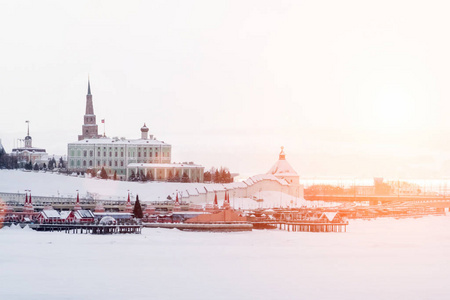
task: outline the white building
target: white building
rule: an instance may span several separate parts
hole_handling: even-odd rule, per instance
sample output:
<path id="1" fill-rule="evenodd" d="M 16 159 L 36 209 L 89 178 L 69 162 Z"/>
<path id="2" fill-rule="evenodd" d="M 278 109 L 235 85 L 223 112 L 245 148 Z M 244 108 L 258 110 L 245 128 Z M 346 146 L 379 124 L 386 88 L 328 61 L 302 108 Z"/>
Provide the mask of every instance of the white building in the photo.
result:
<path id="1" fill-rule="evenodd" d="M 281 147 L 281 151 L 279 155 L 279 159 L 273 166 L 269 171 L 267 174 L 271 174 L 280 179 L 285 179 L 288 184 L 293 185 L 299 185 L 299 176 L 292 166 L 289 163 L 285 158 L 284 147 Z"/>
<path id="2" fill-rule="evenodd" d="M 179 173 L 180 178 L 186 173 L 189 177 L 189 181 L 203 182 L 203 167 L 191 164 L 183 165 L 171 164 L 171 145 L 155 139 L 153 135 L 149 135 L 149 129 L 145 124 L 141 129 L 141 139 L 111 138 L 98 135 L 98 127 L 96 123 L 96 116 L 94 115 L 92 97 L 90 89 L 90 83 L 88 83 L 88 91 L 86 103 L 86 113 L 84 117 L 84 123 L 82 127 L 82 135 L 78 136 L 79 141 L 68 144 L 68 155 L 67 168 L 69 172 L 81 172 L 92 171 L 96 173 L 103 168 L 106 170 L 109 177 L 113 178 L 115 173 L 118 180 L 129 180 L 132 174 L 136 175 L 142 171 L 145 176 L 152 176 L 152 180 L 167 180 L 171 177 L 169 172 L 173 172 L 172 177 Z"/>
<path id="3" fill-rule="evenodd" d="M 45 149 L 41 148 L 33 147 L 32 144 L 32 138 L 29 133 L 29 121 L 26 121 L 28 125 L 27 131 L 27 135 L 24 139 L 24 147 L 20 147 L 12 149 L 11 156 L 16 157 L 19 167 L 23 168 L 29 162 L 31 162 L 33 166 L 37 163 L 41 168 L 45 162 L 46 165 L 48 162 L 48 155 Z"/>
<path id="4" fill-rule="evenodd" d="M 155 139 L 140 139 L 108 138 L 86 139 L 68 144 L 68 170 L 71 172 L 85 172 L 89 170 L 93 170 L 97 173 L 103 166 L 111 178 L 116 173 L 119 180 L 128 180 L 127 170 L 128 164 L 137 163 L 147 163 L 170 164 L 171 160 L 171 145 Z"/>

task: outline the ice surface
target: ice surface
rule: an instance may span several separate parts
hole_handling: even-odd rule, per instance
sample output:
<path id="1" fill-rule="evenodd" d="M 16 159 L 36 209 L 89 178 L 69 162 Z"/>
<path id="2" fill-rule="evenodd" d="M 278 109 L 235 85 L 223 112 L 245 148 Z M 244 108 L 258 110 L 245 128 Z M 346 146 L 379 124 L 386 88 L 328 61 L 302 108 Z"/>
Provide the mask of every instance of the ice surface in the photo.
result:
<path id="1" fill-rule="evenodd" d="M 347 233 L 297 233 L 274 230 L 237 233 L 182 232 L 177 230 L 145 229 L 142 235 L 117 235 L 101 236 L 38 232 L 15 227 L 0 230 L 0 299 L 449 299 L 448 280 L 450 276 L 450 217 L 427 217 L 419 219 L 386 219 L 370 221 L 351 221 Z"/>

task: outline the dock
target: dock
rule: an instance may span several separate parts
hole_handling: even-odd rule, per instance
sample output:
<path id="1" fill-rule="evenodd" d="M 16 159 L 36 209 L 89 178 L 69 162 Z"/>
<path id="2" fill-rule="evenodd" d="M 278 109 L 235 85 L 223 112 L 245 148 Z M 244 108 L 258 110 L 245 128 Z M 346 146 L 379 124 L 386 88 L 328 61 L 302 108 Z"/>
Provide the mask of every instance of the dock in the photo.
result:
<path id="1" fill-rule="evenodd" d="M 254 227 L 263 229 L 271 227 L 292 232 L 346 232 L 346 227 L 348 224 L 348 222 L 330 222 L 298 221 L 287 221 L 283 222 L 277 221 L 267 222 L 253 222 Z"/>
<path id="2" fill-rule="evenodd" d="M 253 225 L 249 223 L 207 223 L 203 224 L 199 223 L 143 223 L 143 226 L 147 228 L 157 228 L 176 229 L 190 231 L 248 231 L 252 231 Z"/>
<path id="3" fill-rule="evenodd" d="M 81 234 L 141 234 L 143 226 L 138 224 L 130 225 L 113 225 L 91 224 L 28 224 L 30 228 L 31 228 L 37 231 L 48 231 L 52 232 L 57 231 L 62 231 L 66 233 Z"/>

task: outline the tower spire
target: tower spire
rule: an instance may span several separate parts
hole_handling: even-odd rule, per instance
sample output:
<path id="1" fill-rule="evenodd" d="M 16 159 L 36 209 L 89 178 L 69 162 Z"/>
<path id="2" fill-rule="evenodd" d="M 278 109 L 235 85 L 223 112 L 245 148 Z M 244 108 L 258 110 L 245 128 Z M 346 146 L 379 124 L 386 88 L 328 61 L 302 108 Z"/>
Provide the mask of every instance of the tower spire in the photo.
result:
<path id="1" fill-rule="evenodd" d="M 86 97 L 86 108 L 84 118 L 84 123 L 82 126 L 82 134 L 78 136 L 78 140 L 97 138 L 99 138 L 98 131 L 98 127 L 96 123 L 96 117 L 94 113 L 92 97 L 90 85 L 90 79 L 88 75 L 88 89 Z"/>
<path id="2" fill-rule="evenodd" d="M 28 120 L 24 122 L 28 123 L 27 124 L 27 136 L 29 136 L 29 125 L 30 121 Z"/>

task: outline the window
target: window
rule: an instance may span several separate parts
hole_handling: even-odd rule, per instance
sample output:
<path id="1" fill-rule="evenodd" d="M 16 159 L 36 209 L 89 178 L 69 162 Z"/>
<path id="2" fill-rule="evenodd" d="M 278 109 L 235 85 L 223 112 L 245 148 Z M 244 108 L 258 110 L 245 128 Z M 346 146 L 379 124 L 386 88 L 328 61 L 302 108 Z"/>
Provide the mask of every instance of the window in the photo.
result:
<path id="1" fill-rule="evenodd" d="M 147 153 L 145 151 L 144 153 L 143 151 L 143 155 L 145 158 Z"/>
<path id="2" fill-rule="evenodd" d="M 71 167 L 72 166 L 74 165 L 74 161 L 72 159 L 70 162 Z"/>
<path id="3" fill-rule="evenodd" d="M 112 166 L 112 162 L 110 160 L 109 162 L 109 166 L 111 167 Z"/>
<path id="4" fill-rule="evenodd" d="M 101 156 L 101 152 L 99 151 L 98 150 L 97 156 L 101 157 L 99 156 Z"/>
<path id="5" fill-rule="evenodd" d="M 156 152 L 155 155 L 155 157 L 158 157 L 158 152 Z"/>
<path id="6" fill-rule="evenodd" d="M 138 152 L 138 157 L 141 157 L 141 152 Z"/>
<path id="7" fill-rule="evenodd" d="M 119 156 L 118 155 L 117 151 L 116 153 L 115 151 L 115 157 Z"/>
<path id="8" fill-rule="evenodd" d="M 104 151 L 103 154 L 104 157 L 106 157 L 106 151 Z"/>
<path id="9" fill-rule="evenodd" d="M 85 149 L 83 152 L 83 156 L 86 157 L 87 155 L 87 151 Z"/>
<path id="10" fill-rule="evenodd" d="M 89 162 L 89 166 L 93 167 L 91 166 L 93 166 L 93 161 L 91 159 Z"/>
<path id="11" fill-rule="evenodd" d="M 80 166 L 80 161 L 78 159 L 77 163 L 77 166 Z"/>
<path id="12" fill-rule="evenodd" d="M 149 157 L 152 157 L 152 152 L 150 152 L 149 155 Z"/>
<path id="13" fill-rule="evenodd" d="M 84 159 L 83 164 L 83 166 L 86 167 L 86 161 Z"/>
<path id="14" fill-rule="evenodd" d="M 97 166 L 100 166 L 101 162 L 99 161 L 97 161 Z"/>
<path id="15" fill-rule="evenodd" d="M 93 155 L 93 151 L 91 149 L 90 151 L 90 157 L 94 156 Z"/>
<path id="16" fill-rule="evenodd" d="M 124 163 L 122 160 L 120 164 L 121 166 L 122 168 L 124 164 Z"/>
<path id="17" fill-rule="evenodd" d="M 124 156 L 124 152 L 122 150 L 121 155 L 122 158 Z"/>
<path id="18" fill-rule="evenodd" d="M 112 152 L 109 152 L 109 157 L 112 157 Z"/>
<path id="19" fill-rule="evenodd" d="M 118 165 L 118 162 L 116 160 L 115 162 L 115 167 L 119 166 Z"/>

